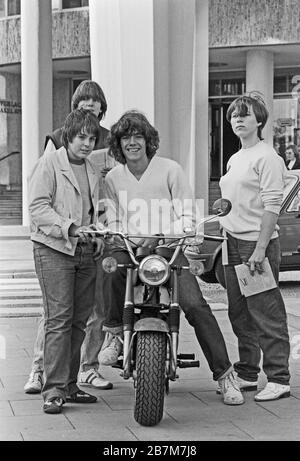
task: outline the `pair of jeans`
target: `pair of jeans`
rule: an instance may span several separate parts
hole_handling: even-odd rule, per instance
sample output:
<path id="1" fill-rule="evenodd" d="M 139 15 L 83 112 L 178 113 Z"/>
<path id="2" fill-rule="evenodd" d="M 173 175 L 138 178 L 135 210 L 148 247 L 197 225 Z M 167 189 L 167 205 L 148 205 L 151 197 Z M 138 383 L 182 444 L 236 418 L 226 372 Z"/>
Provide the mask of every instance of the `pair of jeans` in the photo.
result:
<path id="1" fill-rule="evenodd" d="M 92 244 L 78 244 L 74 256 L 67 255 L 52 249 L 42 244 L 34 243 L 34 257 L 36 270 L 43 296 L 44 316 L 44 347 L 43 351 L 44 365 L 44 385 L 42 390 L 43 400 L 60 397 L 65 401 L 67 395 L 77 391 L 77 377 L 80 365 L 80 351 L 85 335 L 86 324 L 94 304 L 96 273 L 96 264 L 93 258 L 94 249 Z"/>
<path id="2" fill-rule="evenodd" d="M 179 279 L 179 302 L 181 307 L 185 314 L 186 318 L 195 331 L 196 336 L 206 358 L 210 368 L 213 373 L 213 379 L 217 380 L 225 376 L 231 372 L 233 368 L 229 360 L 226 347 L 222 333 L 210 307 L 203 296 L 196 278 L 187 270 L 182 270 Z M 113 273 L 103 273 L 103 288 L 106 314 L 105 316 L 104 329 L 115 334 L 122 332 L 122 317 L 126 285 L 126 268 L 122 268 L 118 267 L 117 271 Z M 119 264 L 127 264 L 131 262 L 130 258 L 127 252 L 116 248 L 110 250 L 107 248 L 103 256 L 112 256 L 117 260 Z M 177 264 L 186 266 L 189 262 L 181 252 L 175 262 Z"/>
<path id="3" fill-rule="evenodd" d="M 258 377 L 261 352 L 263 352 L 263 369 L 269 381 L 285 385 L 289 383 L 290 376 L 288 363 L 290 350 L 289 338 L 287 324 L 287 319 L 284 302 L 278 286 L 273 289 L 247 297 L 241 294 L 234 266 L 246 262 L 253 253 L 257 243 L 256 241 L 247 241 L 235 238 L 227 233 L 228 259 L 228 265 L 224 265 L 227 290 L 229 318 L 234 332 L 238 339 L 239 361 L 233 365 L 239 377 L 249 381 L 256 381 Z M 280 258 L 280 249 L 279 238 L 270 240 L 266 253 L 275 279 L 278 285 Z"/>
<path id="4" fill-rule="evenodd" d="M 98 369 L 99 365 L 98 356 L 105 338 L 105 334 L 102 329 L 104 320 L 103 293 L 102 284 L 102 273 L 97 268 L 97 274 L 95 295 L 95 299 L 91 315 L 88 320 L 85 332 L 86 334 L 84 341 L 81 348 L 81 370 L 86 371 L 90 369 Z M 44 336 L 44 313 L 43 313 L 39 320 L 36 339 L 34 345 L 34 349 L 32 367 L 32 371 L 43 373 L 44 369 L 43 358 Z"/>

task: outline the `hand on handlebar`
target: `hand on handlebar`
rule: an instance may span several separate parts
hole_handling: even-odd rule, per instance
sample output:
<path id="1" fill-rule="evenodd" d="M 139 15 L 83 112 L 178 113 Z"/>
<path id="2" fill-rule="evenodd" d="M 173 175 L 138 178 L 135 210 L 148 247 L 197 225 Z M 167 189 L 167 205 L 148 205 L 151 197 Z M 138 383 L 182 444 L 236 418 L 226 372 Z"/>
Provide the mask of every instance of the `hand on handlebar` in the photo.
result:
<path id="1" fill-rule="evenodd" d="M 103 254 L 104 246 L 103 238 L 93 234 L 89 234 L 90 230 L 94 231 L 98 228 L 93 224 L 89 226 L 76 226 L 72 224 L 69 229 L 69 235 L 74 237 L 78 237 L 81 241 L 88 243 L 88 242 L 92 242 L 94 247 L 94 250 L 93 257 L 95 261 L 99 259 L 102 255 Z"/>
<path id="2" fill-rule="evenodd" d="M 138 241 L 137 246 L 142 247 L 153 248 L 157 246 L 158 246 L 160 238 L 155 239 L 153 238 L 143 238 Z"/>

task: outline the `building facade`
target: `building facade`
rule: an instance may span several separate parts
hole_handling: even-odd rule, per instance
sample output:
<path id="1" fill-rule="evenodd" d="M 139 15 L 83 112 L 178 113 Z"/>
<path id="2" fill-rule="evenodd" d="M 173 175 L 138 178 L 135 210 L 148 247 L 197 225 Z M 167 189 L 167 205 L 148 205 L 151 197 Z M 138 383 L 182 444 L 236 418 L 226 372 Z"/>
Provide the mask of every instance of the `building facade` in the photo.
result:
<path id="1" fill-rule="evenodd" d="M 92 78 L 102 86 L 108 101 L 108 112 L 103 124 L 108 128 L 126 109 L 135 108 L 142 110 L 159 129 L 161 141 L 160 154 L 178 160 L 185 170 L 197 197 L 204 199 L 206 212 L 210 203 L 219 193 L 218 182 L 226 167 L 227 160 L 239 147 L 226 118 L 226 111 L 231 101 L 245 91 L 258 90 L 264 94 L 270 113 L 270 120 L 264 131 L 264 138 L 273 145 L 282 156 L 288 144 L 293 143 L 300 149 L 300 2 L 294 0 L 51 0 L 0 0 L 0 224 L 28 224 L 27 205 L 27 182 L 34 164 L 43 151 L 43 143 L 46 134 L 61 125 L 70 109 L 71 95 L 81 80 Z"/>

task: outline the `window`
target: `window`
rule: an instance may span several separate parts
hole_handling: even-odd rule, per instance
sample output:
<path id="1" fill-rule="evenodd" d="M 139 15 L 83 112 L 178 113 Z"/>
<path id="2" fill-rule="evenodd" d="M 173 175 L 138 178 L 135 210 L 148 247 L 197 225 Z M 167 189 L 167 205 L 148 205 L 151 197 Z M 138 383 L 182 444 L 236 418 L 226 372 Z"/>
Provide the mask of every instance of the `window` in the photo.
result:
<path id="1" fill-rule="evenodd" d="M 298 192 L 293 199 L 289 206 L 287 210 L 287 212 L 299 212 L 300 210 L 300 191 L 298 191 Z"/>
<path id="2" fill-rule="evenodd" d="M 20 0 L 0 0 L 0 17 L 5 17 L 15 15 L 20 15 Z"/>
<path id="3" fill-rule="evenodd" d="M 274 93 L 286 93 L 287 91 L 287 80 L 286 76 L 277 76 L 275 77 L 274 78 Z"/>
<path id="4" fill-rule="evenodd" d="M 62 8 L 64 9 L 77 8 L 89 6 L 89 0 L 63 0 L 62 3 Z"/>
<path id="5" fill-rule="evenodd" d="M 6 16 L 6 13 L 5 0 L 0 0 L 0 17 L 2 17 Z"/>
<path id="6" fill-rule="evenodd" d="M 228 80 L 223 80 L 222 83 L 222 87 L 221 92 L 222 90 L 222 95 L 228 95 L 233 96 L 240 95 L 244 93 L 245 93 L 245 81 L 242 79 L 232 79 Z"/>
<path id="7" fill-rule="evenodd" d="M 300 150 L 300 99 L 290 98 L 279 98 L 274 100 L 273 111 L 273 145 L 278 154 L 285 160 L 285 152 L 289 144 L 295 144 Z"/>
<path id="8" fill-rule="evenodd" d="M 230 78 L 228 79 L 210 79 L 209 84 L 209 96 L 214 97 L 221 96 L 221 97 L 242 95 L 245 91 L 246 85 L 245 78 Z"/>

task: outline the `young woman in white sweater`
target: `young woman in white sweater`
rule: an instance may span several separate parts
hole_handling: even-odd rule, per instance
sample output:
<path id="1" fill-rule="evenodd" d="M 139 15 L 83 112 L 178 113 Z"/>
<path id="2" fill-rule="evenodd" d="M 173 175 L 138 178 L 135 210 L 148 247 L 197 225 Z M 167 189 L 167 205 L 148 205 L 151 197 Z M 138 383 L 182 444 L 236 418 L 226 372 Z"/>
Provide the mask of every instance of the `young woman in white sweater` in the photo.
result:
<path id="1" fill-rule="evenodd" d="M 290 350 L 285 307 L 280 291 L 278 287 L 246 298 L 241 294 L 234 266 L 243 263 L 247 264 L 252 275 L 261 272 L 264 259 L 268 257 L 273 274 L 278 285 L 280 253 L 277 222 L 283 196 L 285 166 L 282 159 L 271 146 L 263 141 L 262 132 L 268 118 L 268 111 L 259 93 L 253 92 L 248 95 L 237 98 L 228 108 L 227 119 L 231 124 L 233 131 L 240 139 L 241 149 L 228 160 L 227 173 L 220 179 L 221 196 L 232 201 L 232 210 L 229 215 L 220 219 L 221 225 L 226 232 L 228 258 L 223 260 L 225 270 L 229 307 L 229 316 L 234 331 L 238 339 L 239 360 L 234 366 L 241 388 L 245 390 L 257 390 L 257 384 L 261 351 L 263 352 L 263 368 L 268 380 L 267 386 L 254 397 L 256 401 L 276 400 L 290 395 L 288 359 Z"/>

